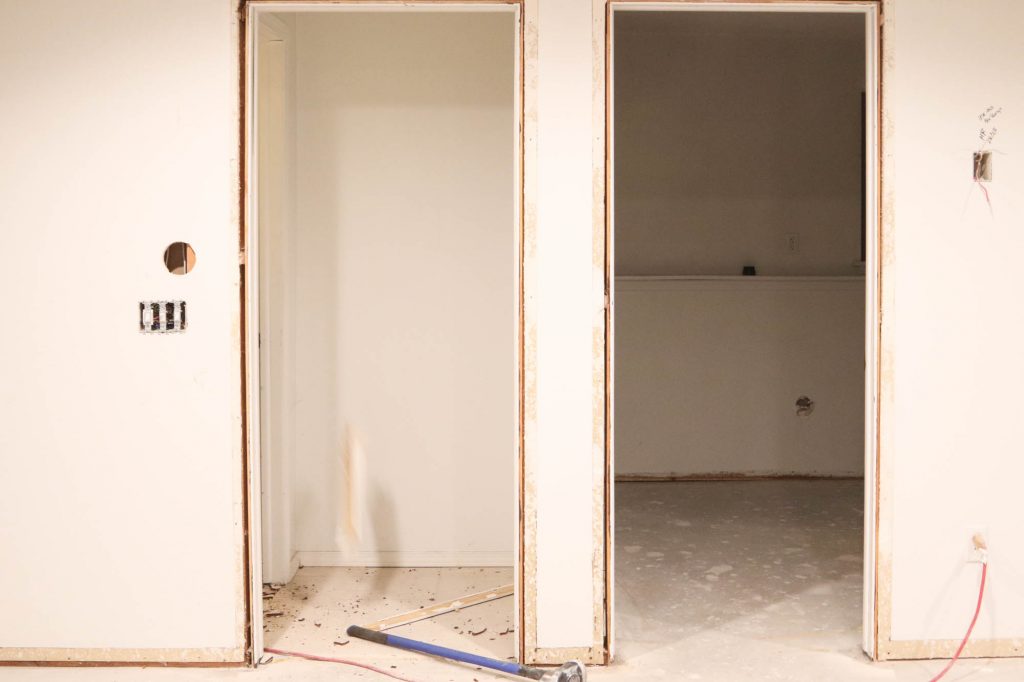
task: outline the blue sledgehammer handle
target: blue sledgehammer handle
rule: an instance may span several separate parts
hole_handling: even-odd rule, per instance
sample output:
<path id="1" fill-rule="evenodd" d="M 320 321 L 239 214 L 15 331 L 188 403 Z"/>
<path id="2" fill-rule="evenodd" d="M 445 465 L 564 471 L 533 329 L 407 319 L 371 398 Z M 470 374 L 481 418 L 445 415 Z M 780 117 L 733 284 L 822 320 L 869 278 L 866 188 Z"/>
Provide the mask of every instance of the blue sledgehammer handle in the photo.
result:
<path id="1" fill-rule="evenodd" d="M 419 652 L 482 667 L 500 671 L 534 680 L 540 680 L 544 674 L 543 670 L 529 667 L 513 662 L 503 661 L 456 650 L 365 628 L 357 625 L 352 625 L 346 630 L 349 636 L 392 647 Z"/>

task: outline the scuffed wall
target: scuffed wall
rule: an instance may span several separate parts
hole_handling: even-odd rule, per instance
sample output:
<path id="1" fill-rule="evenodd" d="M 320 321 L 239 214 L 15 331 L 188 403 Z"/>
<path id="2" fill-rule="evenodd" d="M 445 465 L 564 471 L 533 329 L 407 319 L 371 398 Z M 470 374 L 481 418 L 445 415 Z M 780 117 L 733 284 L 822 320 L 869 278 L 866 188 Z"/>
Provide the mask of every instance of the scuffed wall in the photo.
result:
<path id="1" fill-rule="evenodd" d="M 293 546 L 304 565 L 512 565 L 514 530 L 516 255 L 514 14 L 507 12 L 356 12 L 299 14 L 296 18 L 297 152 L 297 213 L 294 239 L 295 437 L 291 476 Z M 346 452 L 363 468 L 353 475 L 346 467 Z"/>

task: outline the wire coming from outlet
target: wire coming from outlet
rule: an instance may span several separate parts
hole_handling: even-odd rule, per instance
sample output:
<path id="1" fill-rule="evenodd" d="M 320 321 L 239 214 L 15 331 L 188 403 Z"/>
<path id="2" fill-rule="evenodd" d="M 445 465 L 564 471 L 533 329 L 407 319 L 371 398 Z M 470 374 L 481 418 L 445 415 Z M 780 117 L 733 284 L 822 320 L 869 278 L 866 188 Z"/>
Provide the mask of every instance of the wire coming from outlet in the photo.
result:
<path id="1" fill-rule="evenodd" d="M 930 682 L 936 682 L 944 677 L 958 660 L 970 638 L 979 616 L 983 600 L 987 576 L 988 564 L 986 558 L 982 564 L 982 571 L 978 599 L 975 611 L 969 627 L 964 638 L 952 658 L 941 672 L 930 680 Z"/>
<path id="2" fill-rule="evenodd" d="M 282 650 L 271 648 L 264 648 L 264 652 L 268 653 L 301 658 L 312 661 L 327 662 L 352 666 L 368 670 L 404 682 L 416 682 L 416 681 L 373 666 L 346 659 L 320 656 L 312 654 Z"/>

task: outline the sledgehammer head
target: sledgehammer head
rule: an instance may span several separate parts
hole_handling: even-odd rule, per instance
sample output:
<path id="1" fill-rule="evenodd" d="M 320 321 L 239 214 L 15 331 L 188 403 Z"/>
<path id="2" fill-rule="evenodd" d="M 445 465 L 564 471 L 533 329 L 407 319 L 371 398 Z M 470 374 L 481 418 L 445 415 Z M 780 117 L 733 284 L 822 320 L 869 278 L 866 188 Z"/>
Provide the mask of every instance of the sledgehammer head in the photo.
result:
<path id="1" fill-rule="evenodd" d="M 584 665 L 577 661 L 572 661 L 562 665 L 560 668 L 546 672 L 539 682 L 586 682 L 586 673 Z"/>

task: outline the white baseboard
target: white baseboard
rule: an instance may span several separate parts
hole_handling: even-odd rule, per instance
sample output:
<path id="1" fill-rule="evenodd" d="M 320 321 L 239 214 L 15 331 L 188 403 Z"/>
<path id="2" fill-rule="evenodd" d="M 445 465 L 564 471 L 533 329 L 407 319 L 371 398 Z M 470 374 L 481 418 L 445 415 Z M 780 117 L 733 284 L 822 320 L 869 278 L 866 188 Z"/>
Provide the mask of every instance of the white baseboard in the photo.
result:
<path id="1" fill-rule="evenodd" d="M 298 551 L 295 556 L 300 566 L 377 567 L 457 567 L 461 566 L 484 567 L 513 567 L 514 553 L 509 551 L 432 552 L 428 551 Z"/>

